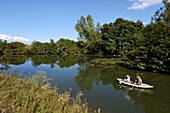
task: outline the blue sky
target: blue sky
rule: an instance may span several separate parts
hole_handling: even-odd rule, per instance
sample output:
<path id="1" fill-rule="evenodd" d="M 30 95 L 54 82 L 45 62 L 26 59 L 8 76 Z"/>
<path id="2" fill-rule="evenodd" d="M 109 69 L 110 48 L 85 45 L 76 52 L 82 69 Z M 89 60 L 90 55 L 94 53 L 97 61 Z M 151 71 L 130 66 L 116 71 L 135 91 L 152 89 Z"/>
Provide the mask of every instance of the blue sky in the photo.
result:
<path id="1" fill-rule="evenodd" d="M 45 42 L 43 41 L 48 41 L 53 38 L 56 42 L 60 38 L 66 38 L 74 40 L 77 40 L 78 34 L 74 27 L 77 22 L 80 18 L 80 16 L 86 17 L 89 13 L 93 18 L 96 24 L 98 21 L 101 25 L 105 23 L 114 22 L 118 18 L 123 18 L 134 21 L 140 20 L 145 23 L 149 23 L 151 16 L 153 16 L 155 11 L 163 5 L 160 0 L 0 0 L 0 39 L 5 39 L 9 41 L 22 41 L 20 42 L 30 43 L 35 40 Z"/>

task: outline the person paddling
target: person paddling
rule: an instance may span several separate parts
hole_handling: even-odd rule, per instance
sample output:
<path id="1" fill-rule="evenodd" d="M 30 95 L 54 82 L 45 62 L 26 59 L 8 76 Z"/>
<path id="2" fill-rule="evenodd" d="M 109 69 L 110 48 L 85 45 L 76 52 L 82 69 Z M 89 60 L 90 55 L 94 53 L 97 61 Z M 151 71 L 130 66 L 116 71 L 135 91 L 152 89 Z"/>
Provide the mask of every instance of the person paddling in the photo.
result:
<path id="1" fill-rule="evenodd" d="M 134 84 L 138 84 L 138 85 L 142 84 L 142 80 L 140 76 L 137 75 L 136 78 L 135 82 L 134 83 Z"/>
<path id="2" fill-rule="evenodd" d="M 128 75 L 126 75 L 127 78 L 123 80 L 129 83 L 131 83 L 130 76 Z"/>

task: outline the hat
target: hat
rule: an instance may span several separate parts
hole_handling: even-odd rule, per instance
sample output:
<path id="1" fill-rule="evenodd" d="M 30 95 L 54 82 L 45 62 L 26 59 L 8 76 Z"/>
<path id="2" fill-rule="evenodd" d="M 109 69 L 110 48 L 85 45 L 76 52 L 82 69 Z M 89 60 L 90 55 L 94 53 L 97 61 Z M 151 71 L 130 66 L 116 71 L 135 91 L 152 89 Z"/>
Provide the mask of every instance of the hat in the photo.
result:
<path id="1" fill-rule="evenodd" d="M 128 78 L 130 78 L 130 76 L 128 75 L 125 76 Z"/>

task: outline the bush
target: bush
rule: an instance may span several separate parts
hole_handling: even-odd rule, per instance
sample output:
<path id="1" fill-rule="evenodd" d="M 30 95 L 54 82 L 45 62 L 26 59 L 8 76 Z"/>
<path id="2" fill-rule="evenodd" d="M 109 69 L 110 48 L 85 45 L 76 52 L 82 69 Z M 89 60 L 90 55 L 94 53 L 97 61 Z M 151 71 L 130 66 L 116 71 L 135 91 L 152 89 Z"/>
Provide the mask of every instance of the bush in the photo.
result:
<path id="1" fill-rule="evenodd" d="M 89 110 L 86 102 L 82 102 L 79 98 L 83 95 L 80 91 L 77 95 L 75 99 L 71 97 L 70 96 L 70 91 L 65 92 L 61 94 L 58 93 L 58 89 L 57 87 L 51 88 L 51 86 L 49 82 L 47 82 L 44 86 L 40 83 L 35 81 L 39 75 L 33 79 L 30 80 L 17 78 L 14 76 L 9 76 L 4 74 L 0 74 L 0 112 L 16 112 L 29 113 L 61 113 L 85 113 L 89 112 Z M 43 78 L 42 76 L 39 78 Z"/>

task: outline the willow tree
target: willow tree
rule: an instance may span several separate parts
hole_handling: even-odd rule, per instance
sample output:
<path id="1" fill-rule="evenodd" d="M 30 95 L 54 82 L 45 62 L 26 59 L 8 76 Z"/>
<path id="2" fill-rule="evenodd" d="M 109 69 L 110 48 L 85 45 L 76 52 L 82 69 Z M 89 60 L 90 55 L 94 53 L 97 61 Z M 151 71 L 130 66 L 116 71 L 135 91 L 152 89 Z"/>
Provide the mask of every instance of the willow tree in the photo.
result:
<path id="1" fill-rule="evenodd" d="M 87 44 L 86 48 L 92 53 L 95 53 L 100 51 L 101 46 L 102 42 L 100 30 L 100 25 L 98 22 L 96 26 L 95 27 L 94 21 L 91 15 L 88 15 L 86 18 L 82 16 L 81 16 L 79 21 L 78 19 L 76 26 L 75 24 L 75 28 L 79 35 L 78 40 L 81 41 L 86 42 Z"/>

